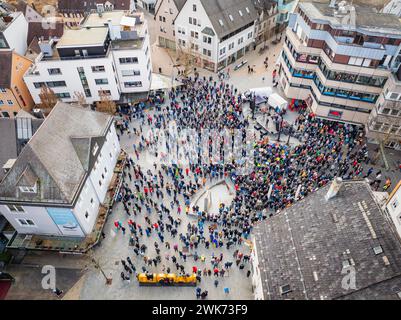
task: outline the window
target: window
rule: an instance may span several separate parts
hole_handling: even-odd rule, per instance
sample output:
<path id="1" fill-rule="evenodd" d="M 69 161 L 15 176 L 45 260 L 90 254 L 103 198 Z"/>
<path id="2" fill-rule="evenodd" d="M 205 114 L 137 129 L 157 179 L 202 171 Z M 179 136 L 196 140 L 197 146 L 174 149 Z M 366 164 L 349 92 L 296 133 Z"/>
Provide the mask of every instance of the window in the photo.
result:
<path id="1" fill-rule="evenodd" d="M 142 82 L 140 81 L 132 81 L 128 82 L 124 82 L 124 86 L 127 88 L 136 87 L 142 87 Z"/>
<path id="2" fill-rule="evenodd" d="M 286 284 L 288 285 L 285 285 L 280 287 L 280 291 L 281 295 L 284 295 L 290 293 L 292 291 L 290 285 Z"/>
<path id="3" fill-rule="evenodd" d="M 109 90 L 99 90 L 98 93 L 99 96 L 105 95 L 106 96 L 111 96 L 111 91 Z"/>
<path id="4" fill-rule="evenodd" d="M 66 99 L 71 98 L 71 97 L 70 93 L 66 92 L 67 93 L 55 93 L 56 96 L 61 99 L 66 98 Z"/>
<path id="5" fill-rule="evenodd" d="M 124 76 L 138 76 L 140 75 L 140 71 L 138 70 L 123 70 L 121 72 L 123 77 Z"/>
<path id="6" fill-rule="evenodd" d="M 225 46 L 224 48 L 220 49 L 220 55 L 221 55 L 225 54 L 226 50 Z"/>
<path id="7" fill-rule="evenodd" d="M 35 193 L 37 192 L 36 183 L 35 186 L 32 187 L 22 186 L 19 187 L 20 191 L 24 193 Z"/>
<path id="8" fill-rule="evenodd" d="M 189 24 L 193 24 L 192 17 L 189 17 Z"/>
<path id="9" fill-rule="evenodd" d="M 205 49 L 203 49 L 203 54 L 210 57 L 211 55 L 211 50 Z"/>
<path id="10" fill-rule="evenodd" d="M 234 42 L 233 42 L 229 44 L 229 50 L 232 50 L 234 47 Z"/>
<path id="11" fill-rule="evenodd" d="M 17 220 L 21 226 L 28 227 L 35 226 L 35 222 L 34 224 L 33 220 L 29 219 L 17 219 Z"/>
<path id="12" fill-rule="evenodd" d="M 396 198 L 391 204 L 392 208 L 395 209 L 398 207 L 398 201 Z"/>
<path id="13" fill-rule="evenodd" d="M 129 64 L 136 63 L 134 64 L 138 63 L 138 58 L 136 57 L 127 57 L 123 58 L 119 58 L 120 65 L 121 64 Z"/>
<path id="14" fill-rule="evenodd" d="M 86 211 L 85 214 L 85 218 L 88 219 L 89 215 L 88 211 Z"/>
<path id="15" fill-rule="evenodd" d="M 22 206 L 16 205 L 7 205 L 7 206 L 9 210 L 9 211 L 14 212 L 25 212 Z"/>
<path id="16" fill-rule="evenodd" d="M 96 86 L 97 85 L 101 85 L 108 84 L 108 79 L 106 78 L 104 79 L 95 79 Z"/>
<path id="17" fill-rule="evenodd" d="M 103 66 L 92 66 L 92 72 L 105 72 L 105 67 Z"/>
<path id="18" fill-rule="evenodd" d="M 381 245 L 379 245 L 375 247 L 374 246 L 373 250 L 375 254 L 375 255 L 379 255 L 379 254 L 383 253 L 383 249 Z"/>
<path id="19" fill-rule="evenodd" d="M 191 37 L 197 39 L 199 38 L 199 36 L 198 32 L 194 31 L 191 31 Z"/>
<path id="20" fill-rule="evenodd" d="M 12 100 L 7 100 L 8 105 L 13 105 L 14 104 Z"/>
<path id="21" fill-rule="evenodd" d="M 362 66 L 363 60 L 364 60 L 363 58 L 351 57 L 350 56 L 349 63 L 349 64 L 353 65 Z"/>
<path id="22" fill-rule="evenodd" d="M 193 11 L 196 12 L 197 11 L 197 7 L 196 4 L 193 4 Z"/>
<path id="23" fill-rule="evenodd" d="M 99 182 L 99 186 L 102 186 L 102 183 L 100 179 Z"/>
<path id="24" fill-rule="evenodd" d="M 253 34 L 253 32 L 249 32 L 248 35 L 248 39 L 251 39 Z"/>
<path id="25" fill-rule="evenodd" d="M 49 75 L 58 75 L 62 74 L 60 68 L 52 68 L 48 69 L 48 71 Z"/>
<path id="26" fill-rule="evenodd" d="M 209 44 L 211 44 L 212 38 L 207 36 L 203 36 L 203 42 Z"/>
<path id="27" fill-rule="evenodd" d="M 238 39 L 238 45 L 239 45 L 243 43 L 243 37 L 242 37 Z"/>
<path id="28" fill-rule="evenodd" d="M 94 157 L 95 156 L 99 148 L 98 144 L 96 142 L 93 148 L 93 149 L 92 153 Z"/>

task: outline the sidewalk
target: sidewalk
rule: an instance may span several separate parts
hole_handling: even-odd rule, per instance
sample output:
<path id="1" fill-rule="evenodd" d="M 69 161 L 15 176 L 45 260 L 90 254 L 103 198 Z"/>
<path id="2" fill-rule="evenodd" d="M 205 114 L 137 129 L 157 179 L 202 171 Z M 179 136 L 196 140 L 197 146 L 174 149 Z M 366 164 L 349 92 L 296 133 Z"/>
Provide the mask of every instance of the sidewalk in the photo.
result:
<path id="1" fill-rule="evenodd" d="M 281 51 L 282 47 L 282 42 L 276 45 L 272 45 L 271 42 L 274 38 L 273 38 L 266 43 L 270 47 L 264 54 L 260 55 L 258 51 L 263 44 L 257 45 L 256 50 L 252 50 L 229 66 L 222 71 L 230 70 L 230 78 L 228 81 L 242 93 L 250 88 L 272 86 L 273 84 L 272 73 L 274 69 L 278 69 L 276 62 Z M 177 70 L 172 66 L 176 63 L 177 53 L 172 50 L 159 47 L 156 42 L 151 46 L 153 71 L 157 73 L 161 67 L 163 75 L 172 76 L 173 72 L 176 76 Z M 212 76 L 217 80 L 217 74 L 201 68 L 197 67 L 197 70 L 201 76 Z M 234 71 L 234 67 L 243 60 L 247 60 L 248 63 L 238 70 Z M 254 74 L 248 74 L 248 65 L 254 68 Z M 264 65 L 264 61 L 267 56 L 268 58 L 268 68 L 266 69 Z M 280 93 L 280 89 L 276 87 L 273 91 Z"/>

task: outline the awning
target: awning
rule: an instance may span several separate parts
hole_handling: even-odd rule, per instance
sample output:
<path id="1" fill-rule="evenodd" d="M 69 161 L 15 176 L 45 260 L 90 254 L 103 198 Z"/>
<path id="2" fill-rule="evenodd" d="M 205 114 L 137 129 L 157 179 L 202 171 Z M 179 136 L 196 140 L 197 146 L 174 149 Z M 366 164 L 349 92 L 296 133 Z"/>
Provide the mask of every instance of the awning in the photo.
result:
<path id="1" fill-rule="evenodd" d="M 176 87 L 182 85 L 182 83 L 178 81 L 174 80 L 172 81 L 171 77 L 155 73 L 152 73 L 152 78 L 150 90 L 154 90 L 171 89 L 172 87 Z"/>

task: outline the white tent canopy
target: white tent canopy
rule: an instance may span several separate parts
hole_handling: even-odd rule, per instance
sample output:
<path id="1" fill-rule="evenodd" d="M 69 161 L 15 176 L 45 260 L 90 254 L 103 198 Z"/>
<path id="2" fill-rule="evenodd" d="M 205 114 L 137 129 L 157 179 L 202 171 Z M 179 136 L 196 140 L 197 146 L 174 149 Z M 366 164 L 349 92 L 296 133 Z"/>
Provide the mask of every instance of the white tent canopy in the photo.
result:
<path id="1" fill-rule="evenodd" d="M 183 84 L 178 81 L 174 80 L 172 82 L 172 78 L 167 76 L 155 73 L 152 73 L 152 78 L 150 90 L 156 90 L 171 89 L 172 87 L 176 87 L 180 85 L 182 85 Z"/>

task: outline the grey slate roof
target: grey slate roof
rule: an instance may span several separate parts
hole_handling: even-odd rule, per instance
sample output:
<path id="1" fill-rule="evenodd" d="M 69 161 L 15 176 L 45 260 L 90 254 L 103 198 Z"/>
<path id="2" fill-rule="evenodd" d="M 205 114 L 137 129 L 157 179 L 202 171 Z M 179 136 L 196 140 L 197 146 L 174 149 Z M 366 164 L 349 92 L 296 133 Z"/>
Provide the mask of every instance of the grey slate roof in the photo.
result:
<path id="1" fill-rule="evenodd" d="M 354 4 L 356 20 L 356 27 L 369 30 L 390 32 L 394 34 L 401 34 L 401 22 L 396 15 L 383 13 L 377 13 L 371 5 L 362 5 Z M 300 2 L 299 7 L 305 11 L 311 19 L 317 19 L 328 20 L 333 24 L 342 26 L 343 24 L 342 16 L 337 17 L 334 13 L 334 9 L 329 7 L 329 3 L 307 2 Z"/>
<path id="2" fill-rule="evenodd" d="M 180 11 L 186 2 L 186 0 L 173 0 L 175 4 L 176 8 L 177 6 L 178 11 Z"/>
<path id="3" fill-rule="evenodd" d="M 386 219 L 373 198 L 369 185 L 362 182 L 344 182 L 337 196 L 326 202 L 324 197 L 328 190 L 327 186 L 311 194 L 307 198 L 284 210 L 279 214 L 259 224 L 254 231 L 263 290 L 265 299 L 397 299 L 397 289 L 401 284 L 401 245 L 398 237 L 393 231 L 391 223 Z M 348 262 L 355 264 L 356 278 L 356 289 L 345 290 L 342 286 L 343 274 L 343 265 Z M 282 295 L 279 288 L 289 284 L 291 292 Z M 381 245 L 383 252 L 376 255 L 373 248 Z M 389 260 L 389 266 L 384 263 L 384 256 Z M 368 228 L 370 222 L 372 229 Z"/>
<path id="4" fill-rule="evenodd" d="M 87 171 L 91 169 L 101 149 L 102 143 L 113 120 L 109 115 L 74 106 L 59 102 L 53 109 L 41 126 L 22 151 L 17 160 L 0 184 L 0 200 L 15 201 L 48 202 L 62 204 L 71 204 L 85 179 Z M 40 192 L 34 195 L 24 194 L 19 193 L 17 186 L 18 180 L 28 165 L 39 180 Z M 96 156 L 90 153 L 89 165 L 85 165 L 85 149 L 92 150 L 95 141 L 99 146 Z M 86 142 L 91 145 L 86 148 L 81 146 L 78 148 L 76 143 L 72 143 L 76 137 L 87 137 Z"/>
<path id="5" fill-rule="evenodd" d="M 25 140 L 21 140 L 17 139 L 16 118 L 31 118 L 32 132 L 34 134 L 43 122 L 43 119 L 38 119 L 34 117 L 24 110 L 20 110 L 15 118 L 0 118 L 0 176 L 0 180 L 4 177 L 4 173 L 2 169 L 3 165 L 10 159 L 16 159 L 23 148 L 26 142 Z"/>
<path id="6" fill-rule="evenodd" d="M 200 0 L 212 24 L 215 31 L 220 39 L 234 31 L 254 21 L 258 18 L 258 15 L 252 0 Z M 229 17 L 231 13 L 233 20 L 232 22 Z M 223 27 L 220 23 L 219 20 L 223 21 Z M 243 15 L 240 15 L 239 10 L 241 10 Z M 247 7 L 249 10 L 249 14 L 246 10 Z"/>

